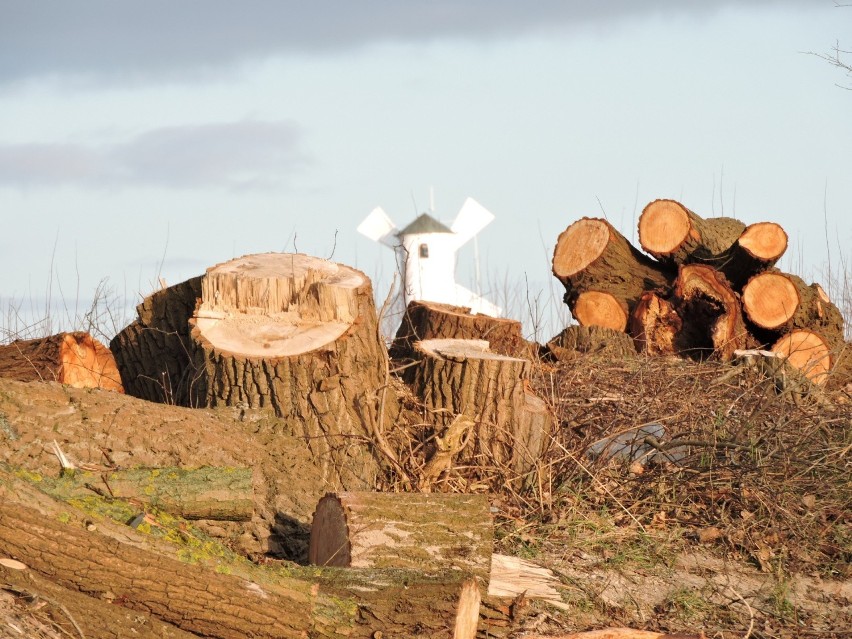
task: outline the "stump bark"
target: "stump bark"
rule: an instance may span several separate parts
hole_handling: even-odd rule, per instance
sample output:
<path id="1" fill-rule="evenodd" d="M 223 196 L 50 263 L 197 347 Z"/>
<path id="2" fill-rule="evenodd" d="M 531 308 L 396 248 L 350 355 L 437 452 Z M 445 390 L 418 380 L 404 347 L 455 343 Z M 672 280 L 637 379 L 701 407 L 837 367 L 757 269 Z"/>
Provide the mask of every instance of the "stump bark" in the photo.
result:
<path id="1" fill-rule="evenodd" d="M 514 357 L 529 357 L 534 346 L 523 338 L 521 323 L 516 320 L 472 313 L 470 308 L 425 301 L 413 301 L 409 303 L 390 350 L 390 355 L 396 359 L 410 359 L 414 357 L 414 344 L 418 341 L 433 339 L 479 339 L 488 341 L 490 350 L 497 353 Z"/>
<path id="2" fill-rule="evenodd" d="M 749 347 L 749 338 L 742 314 L 739 300 L 723 275 L 708 265 L 690 264 L 680 268 L 675 290 L 676 308 L 684 326 L 678 338 L 685 346 L 678 350 L 684 351 L 687 347 L 693 355 L 712 352 L 722 361 L 730 361 L 735 350 Z"/>
<path id="3" fill-rule="evenodd" d="M 436 569 L 458 570 L 476 577 L 483 593 L 487 589 L 491 567 L 492 539 L 492 524 L 488 497 L 484 495 L 449 493 L 399 493 L 346 492 L 324 496 L 317 505 L 311 529 L 309 560 L 313 565 L 353 568 L 397 568 L 430 572 Z"/>
<path id="4" fill-rule="evenodd" d="M 499 485 L 507 479 L 516 484 L 522 483 L 533 469 L 544 450 L 553 423 L 549 413 L 528 387 L 530 361 L 489 352 L 487 341 L 479 340 L 446 340 L 421 340 L 414 349 L 420 361 L 406 372 L 407 380 L 433 417 L 437 434 L 452 432 L 455 444 L 447 454 L 473 478 Z"/>
<path id="5" fill-rule="evenodd" d="M 706 219 L 699 216 L 675 200 L 661 199 L 647 204 L 639 219 L 638 230 L 640 244 L 643 249 L 661 261 L 679 265 L 701 260 L 712 260 L 730 248 L 741 236 L 746 229 L 745 224 L 732 218 L 723 217 Z"/>
<path id="6" fill-rule="evenodd" d="M 86 332 L 61 333 L 46 337 L 28 340 L 16 340 L 9 344 L 0 346 L 0 375 L 21 381 L 55 381 L 78 388 L 100 388 L 124 393 L 116 361 L 109 349 Z"/>
<path id="7" fill-rule="evenodd" d="M 660 265 L 638 251 L 615 229 L 605 219 L 583 218 L 568 227 L 558 238 L 552 261 L 552 272 L 566 288 L 565 299 L 578 321 L 584 325 L 597 325 L 624 331 L 629 314 L 645 290 L 668 291 L 671 286 L 672 274 Z M 579 317 L 575 313 L 579 299 L 580 304 Z"/>

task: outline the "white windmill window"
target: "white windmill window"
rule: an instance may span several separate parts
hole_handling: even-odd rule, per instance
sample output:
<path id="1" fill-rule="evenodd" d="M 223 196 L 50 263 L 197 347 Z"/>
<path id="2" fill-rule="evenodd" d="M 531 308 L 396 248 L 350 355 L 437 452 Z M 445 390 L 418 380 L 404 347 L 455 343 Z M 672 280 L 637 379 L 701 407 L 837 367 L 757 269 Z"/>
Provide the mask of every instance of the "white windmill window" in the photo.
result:
<path id="1" fill-rule="evenodd" d="M 429 249 L 427 244 L 422 242 L 419 246 L 419 257 L 422 258 L 428 258 L 429 256 Z"/>

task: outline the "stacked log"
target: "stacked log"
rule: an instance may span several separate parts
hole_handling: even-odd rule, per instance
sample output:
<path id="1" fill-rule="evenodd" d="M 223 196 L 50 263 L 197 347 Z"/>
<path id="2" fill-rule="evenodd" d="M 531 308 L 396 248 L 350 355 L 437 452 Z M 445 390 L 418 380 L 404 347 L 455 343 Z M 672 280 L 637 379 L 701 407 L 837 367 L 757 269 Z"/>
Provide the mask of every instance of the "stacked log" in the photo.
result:
<path id="1" fill-rule="evenodd" d="M 735 350 L 764 347 L 787 358 L 790 364 L 815 383 L 824 383 L 843 342 L 843 316 L 818 284 L 807 285 L 800 277 L 773 268 L 787 248 L 788 236 L 776 222 L 759 222 L 748 226 L 732 217 L 704 218 L 674 200 L 662 199 L 648 203 L 638 221 L 639 244 L 651 257 L 638 251 L 604 219 L 583 218 L 570 225 L 558 238 L 553 259 L 553 274 L 566 286 L 565 300 L 580 326 L 608 328 L 629 333 L 639 351 L 654 355 L 680 355 L 701 359 L 712 356 L 725 362 L 733 358 Z"/>

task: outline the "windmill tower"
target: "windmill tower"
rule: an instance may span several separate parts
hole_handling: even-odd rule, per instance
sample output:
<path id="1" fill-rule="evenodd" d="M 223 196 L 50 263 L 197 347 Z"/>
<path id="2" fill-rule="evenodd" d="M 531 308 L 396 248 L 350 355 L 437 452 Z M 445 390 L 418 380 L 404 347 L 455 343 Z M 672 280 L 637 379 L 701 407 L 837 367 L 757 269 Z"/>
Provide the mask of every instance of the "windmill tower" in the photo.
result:
<path id="1" fill-rule="evenodd" d="M 398 262 L 403 272 L 403 294 L 406 305 L 414 299 L 468 307 L 474 312 L 499 317 L 501 309 L 478 294 L 454 282 L 458 250 L 475 236 L 495 218 L 490 212 L 472 198 L 467 198 L 452 224 L 448 227 L 425 212 L 399 231 L 381 207 L 376 207 L 358 227 L 360 233 L 395 250 Z"/>

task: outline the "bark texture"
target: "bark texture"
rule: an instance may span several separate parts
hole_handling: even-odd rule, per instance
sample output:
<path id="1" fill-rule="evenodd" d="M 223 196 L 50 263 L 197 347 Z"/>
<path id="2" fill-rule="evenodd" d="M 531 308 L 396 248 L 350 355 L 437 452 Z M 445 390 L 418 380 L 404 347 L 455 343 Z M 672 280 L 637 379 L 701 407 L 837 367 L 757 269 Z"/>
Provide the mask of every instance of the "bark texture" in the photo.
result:
<path id="1" fill-rule="evenodd" d="M 508 470 L 513 472 L 517 482 L 523 482 L 543 453 L 552 422 L 527 386 L 531 363 L 527 360 L 490 353 L 487 342 L 479 340 L 427 340 L 417 343 L 418 364 L 407 371 L 407 378 L 415 393 L 434 417 L 434 422 L 439 433 L 455 441 L 450 452 L 456 464 L 466 466 L 472 477 L 486 482 L 497 481 Z"/>
<path id="2" fill-rule="evenodd" d="M 317 505 L 312 525 L 309 558 L 313 565 L 360 568 L 399 568 L 429 572 L 438 568 L 458 570 L 476 577 L 483 592 L 487 589 L 491 566 L 492 538 L 492 525 L 488 496 L 453 493 L 403 493 L 345 492 L 325 495 Z"/>
<path id="3" fill-rule="evenodd" d="M 749 278 L 774 266 L 786 251 L 788 244 L 788 236 L 781 226 L 773 222 L 760 222 L 749 225 L 731 247 L 706 261 L 724 273 L 734 288 L 741 289 Z"/>
<path id="4" fill-rule="evenodd" d="M 631 357 L 636 355 L 636 349 L 629 336 L 618 330 L 596 326 L 573 325 L 566 328 L 548 342 L 546 346 L 551 355 L 560 361 L 569 361 L 581 354 L 594 354 L 606 357 L 616 358 Z"/>
<path id="5" fill-rule="evenodd" d="M 53 381 L 79 388 L 98 388 L 124 392 L 115 360 L 110 350 L 86 332 L 70 332 L 29 340 L 16 340 L 9 344 L 0 346 L 0 376 L 25 381 Z"/>

